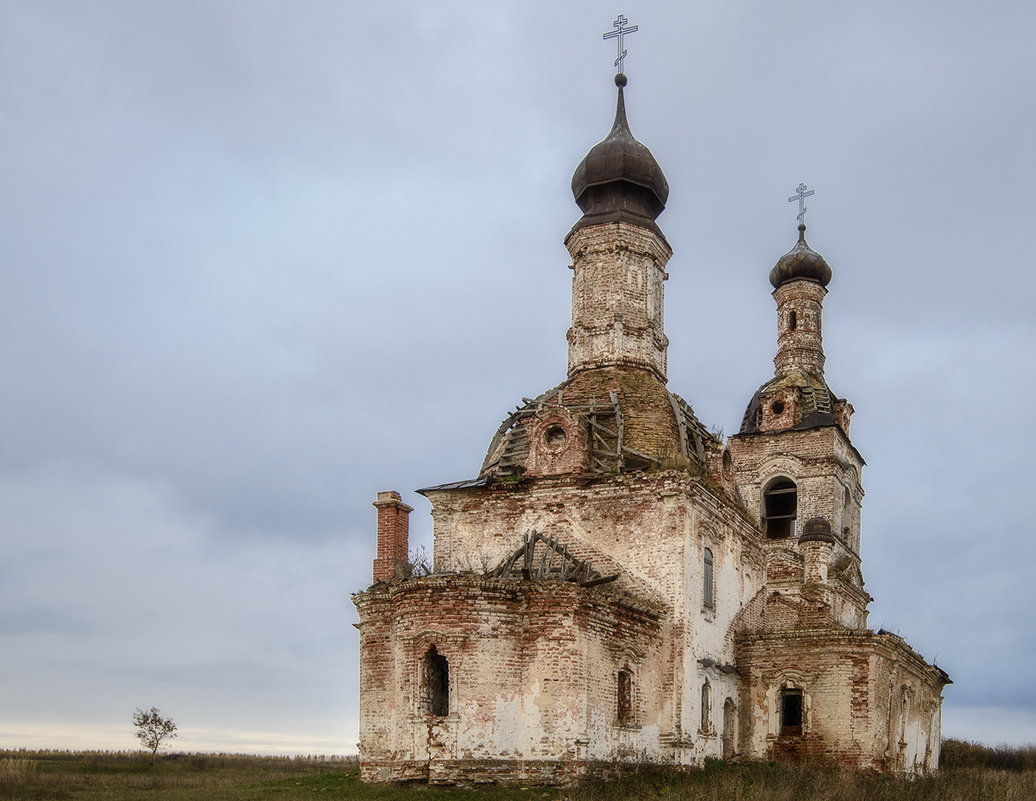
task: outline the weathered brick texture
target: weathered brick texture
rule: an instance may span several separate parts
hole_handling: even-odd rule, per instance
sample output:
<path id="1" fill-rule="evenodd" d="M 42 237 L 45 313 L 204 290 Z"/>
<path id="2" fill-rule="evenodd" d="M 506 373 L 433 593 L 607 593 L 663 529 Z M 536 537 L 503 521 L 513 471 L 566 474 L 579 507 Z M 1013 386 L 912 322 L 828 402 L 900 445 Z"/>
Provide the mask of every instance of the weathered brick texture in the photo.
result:
<path id="1" fill-rule="evenodd" d="M 942 675 L 909 648 L 903 640 L 892 634 L 822 628 L 741 636 L 736 647 L 737 664 L 743 675 L 741 706 L 752 713 L 741 718 L 741 735 L 750 751 L 766 758 L 790 761 L 835 761 L 847 766 L 915 772 L 933 769 L 938 765 Z M 790 734 L 782 732 L 780 698 L 783 689 L 801 690 L 803 701 L 802 733 Z"/>
<path id="2" fill-rule="evenodd" d="M 668 339 L 663 330 L 663 282 L 668 278 L 664 268 L 673 253 L 664 239 L 653 230 L 625 222 L 612 222 L 577 229 L 566 243 L 573 260 L 572 305 L 572 325 L 568 332 L 569 352 L 569 374 L 591 368 L 615 365 L 633 366 L 648 370 L 665 381 Z"/>
<path id="3" fill-rule="evenodd" d="M 892 634 L 869 631 L 860 551 L 863 459 L 849 439 L 850 403 L 832 394 L 823 377 L 822 306 L 831 269 L 803 241 L 774 268 L 778 324 L 776 374 L 751 399 L 740 432 L 723 444 L 665 384 L 668 341 L 663 329 L 663 289 L 670 249 L 655 223 L 669 190 L 652 156 L 628 133 L 621 98 L 615 126 L 579 170 L 585 216 L 565 241 L 574 262 L 568 379 L 507 415 L 476 478 L 421 490 L 431 503 L 434 573 L 416 578 L 396 568 L 407 555 L 407 507 L 396 492 L 379 493 L 374 585 L 352 596 L 360 617 L 360 760 L 365 781 L 557 783 L 634 764 L 696 765 L 708 758 L 834 761 L 848 766 L 918 772 L 938 766 L 942 688 L 950 679 Z"/>
<path id="4" fill-rule="evenodd" d="M 409 515 L 413 508 L 403 503 L 398 492 L 388 491 L 378 493 L 378 498 L 373 504 L 377 509 L 377 555 L 373 565 L 373 578 L 375 582 L 391 580 L 396 577 L 397 569 L 408 557 Z"/>
<path id="5" fill-rule="evenodd" d="M 783 283 L 772 293 L 777 303 L 778 321 L 778 347 L 774 362 L 778 374 L 785 374 L 798 370 L 820 376 L 824 373 L 825 358 L 822 345 L 822 302 L 827 292 L 826 288 L 816 281 L 800 279 Z"/>

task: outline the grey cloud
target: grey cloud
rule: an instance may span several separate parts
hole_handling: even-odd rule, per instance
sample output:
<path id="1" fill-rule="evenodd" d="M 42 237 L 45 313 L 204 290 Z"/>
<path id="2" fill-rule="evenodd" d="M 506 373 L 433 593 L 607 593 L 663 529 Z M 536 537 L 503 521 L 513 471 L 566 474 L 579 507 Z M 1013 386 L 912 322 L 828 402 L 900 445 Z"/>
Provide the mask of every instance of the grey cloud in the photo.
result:
<path id="1" fill-rule="evenodd" d="M 369 581 L 375 491 L 399 488 L 414 505 L 414 542 L 430 542 L 427 506 L 413 488 L 474 475 L 495 427 L 519 399 L 556 384 L 564 375 L 569 279 L 562 238 L 578 215 L 567 187 L 573 167 L 612 124 L 611 50 L 599 39 L 611 22 L 589 1 L 549 10 L 546 6 L 392 3 L 364 7 L 317 1 L 300 10 L 273 3 L 72 3 L 7 4 L 0 39 L 0 165 L 7 184 L 0 202 L 0 372 L 0 500 L 5 556 L 0 594 L 0 639 L 11 653 L 0 702 L 29 731 L 78 697 L 76 725 L 170 698 L 203 730 L 293 731 L 305 719 L 317 738 L 355 724 L 355 642 L 348 593 Z M 818 189 L 808 208 L 809 240 L 836 272 L 824 309 L 829 380 L 855 404 L 854 440 L 867 459 L 864 558 L 875 624 L 897 629 L 954 675 L 946 713 L 990 741 L 1036 718 L 1024 671 L 1035 655 L 1032 622 L 1002 612 L 1031 606 L 1027 468 L 1035 431 L 1022 409 L 1033 388 L 1031 224 L 1033 50 L 1025 36 L 1036 14 L 1026 3 L 979 9 L 931 2 L 844 8 L 805 0 L 787 6 L 643 7 L 629 52 L 627 102 L 634 133 L 654 151 L 673 188 L 660 224 L 674 247 L 666 298 L 671 388 L 690 400 L 707 425 L 734 432 L 752 391 L 772 374 L 774 319 L 766 272 L 795 241 L 794 213 L 785 199 L 801 179 Z M 994 651 L 1004 677 L 992 695 L 983 677 Z M 1005 717 L 989 709 L 1013 704 L 1033 717 Z M 302 684 L 341 699 L 329 707 Z M 43 682 L 67 687 L 49 700 Z"/>

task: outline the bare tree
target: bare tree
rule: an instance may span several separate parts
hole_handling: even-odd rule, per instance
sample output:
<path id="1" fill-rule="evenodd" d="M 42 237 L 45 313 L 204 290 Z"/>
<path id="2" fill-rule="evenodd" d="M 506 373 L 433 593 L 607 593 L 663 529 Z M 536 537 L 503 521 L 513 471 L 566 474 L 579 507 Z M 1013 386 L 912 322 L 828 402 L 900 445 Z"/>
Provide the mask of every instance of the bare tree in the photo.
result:
<path id="1" fill-rule="evenodd" d="M 144 749 L 151 752 L 151 764 L 154 764 L 157 753 L 165 741 L 173 739 L 177 736 L 177 727 L 171 719 L 164 718 L 156 707 L 152 707 L 147 711 L 137 708 L 132 717 L 133 726 L 137 729 L 136 736 L 140 741 Z"/>

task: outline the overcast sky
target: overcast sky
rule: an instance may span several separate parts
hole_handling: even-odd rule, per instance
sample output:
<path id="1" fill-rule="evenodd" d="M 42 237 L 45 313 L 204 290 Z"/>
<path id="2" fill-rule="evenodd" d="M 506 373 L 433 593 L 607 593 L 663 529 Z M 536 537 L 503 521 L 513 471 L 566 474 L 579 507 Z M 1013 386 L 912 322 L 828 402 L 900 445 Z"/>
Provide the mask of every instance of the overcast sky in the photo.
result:
<path id="1" fill-rule="evenodd" d="M 614 112 L 612 21 L 620 10 L 640 30 L 627 39 L 627 107 L 633 134 L 651 148 L 671 184 L 670 204 L 658 221 L 674 249 L 666 300 L 671 389 L 686 398 L 709 427 L 735 433 L 752 392 L 772 375 L 776 322 L 767 271 L 795 242 L 795 185 L 809 183 L 808 239 L 835 271 L 824 310 L 828 381 L 856 407 L 852 439 L 866 459 L 863 552 L 872 626 L 895 630 L 955 679 L 945 692 L 944 734 L 995 743 L 1036 742 L 1033 479 L 1034 232 L 1036 158 L 1036 5 L 1031 2 L 638 2 L 612 9 L 595 2 L 299 2 L 0 0 L 0 746 L 133 748 L 130 713 L 155 704 L 179 724 L 181 750 L 350 753 L 357 737 L 357 636 L 350 594 L 367 586 L 375 548 L 375 492 L 397 488 L 414 507 L 411 543 L 431 545 L 428 504 L 414 488 L 475 476 L 494 430 L 515 404 L 564 378 L 571 278 L 562 238 L 579 216 L 568 186 L 576 163 L 609 130 Z"/>

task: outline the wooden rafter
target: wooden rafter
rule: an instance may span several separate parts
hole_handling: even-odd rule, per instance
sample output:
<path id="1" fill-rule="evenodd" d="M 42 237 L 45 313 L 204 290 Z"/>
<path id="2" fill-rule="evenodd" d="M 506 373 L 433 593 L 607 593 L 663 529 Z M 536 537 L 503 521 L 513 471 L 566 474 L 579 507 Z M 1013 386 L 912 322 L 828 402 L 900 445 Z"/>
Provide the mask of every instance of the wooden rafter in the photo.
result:
<path id="1" fill-rule="evenodd" d="M 590 587 L 616 580 L 619 574 L 604 576 L 594 569 L 587 561 L 578 559 L 569 552 L 567 548 L 552 537 L 533 530 L 523 536 L 523 544 L 509 557 L 491 572 L 491 576 L 503 578 L 520 577 L 527 580 L 536 579 L 556 578 L 573 582 L 585 587 Z M 537 544 L 542 544 L 539 560 L 536 559 Z"/>

